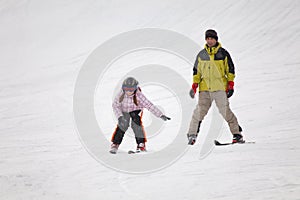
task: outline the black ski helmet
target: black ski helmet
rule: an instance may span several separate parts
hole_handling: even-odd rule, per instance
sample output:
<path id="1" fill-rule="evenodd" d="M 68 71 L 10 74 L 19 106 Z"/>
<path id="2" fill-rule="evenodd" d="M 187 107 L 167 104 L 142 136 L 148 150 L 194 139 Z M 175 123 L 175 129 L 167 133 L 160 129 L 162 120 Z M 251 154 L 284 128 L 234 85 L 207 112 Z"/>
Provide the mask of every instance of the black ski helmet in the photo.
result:
<path id="1" fill-rule="evenodd" d="M 123 82 L 122 87 L 122 89 L 129 88 L 134 88 L 136 90 L 138 87 L 138 82 L 135 78 L 131 77 L 126 78 Z"/>

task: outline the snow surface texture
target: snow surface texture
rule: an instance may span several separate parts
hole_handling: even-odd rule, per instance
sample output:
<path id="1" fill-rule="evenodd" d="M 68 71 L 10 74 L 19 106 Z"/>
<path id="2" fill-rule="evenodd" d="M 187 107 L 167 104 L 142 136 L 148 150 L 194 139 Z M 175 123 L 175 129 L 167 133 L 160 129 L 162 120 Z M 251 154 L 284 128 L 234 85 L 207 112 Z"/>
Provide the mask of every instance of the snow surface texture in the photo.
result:
<path id="1" fill-rule="evenodd" d="M 299 0 L 235 0 L 205 1 L 201 0 L 187 1 L 180 0 L 152 1 L 137 0 L 129 1 L 48 1 L 2 0 L 0 4 L 0 52 L 1 56 L 0 99 L 0 200 L 59 199 L 90 199 L 123 200 L 144 199 L 180 199 L 184 200 L 213 199 L 231 200 L 236 199 L 300 199 L 300 152 L 299 148 L 300 104 L 300 56 L 299 48 L 300 27 Z M 86 150 L 77 132 L 73 114 L 73 97 L 76 80 L 83 63 L 96 48 L 112 37 L 124 32 L 149 27 L 171 30 L 184 35 L 199 44 L 199 50 L 204 46 L 204 31 L 211 27 L 218 31 L 220 42 L 232 55 L 236 68 L 235 94 L 230 100 L 231 106 L 244 130 L 245 140 L 256 141 L 254 145 L 237 145 L 215 148 L 206 158 L 200 158 L 199 153 L 208 131 L 211 121 L 209 115 L 203 123 L 197 143 L 192 147 L 178 160 L 164 169 L 151 173 L 137 174 L 123 173 L 108 168 L 93 158 Z M 151 64 L 160 64 L 177 70 L 182 69 L 181 74 L 191 85 L 191 65 L 168 53 L 148 50 L 140 50 L 116 61 L 112 66 L 119 69 L 111 72 L 100 81 L 95 97 L 96 116 L 108 142 L 116 124 L 110 108 L 112 97 L 102 98 L 103 92 L 113 90 L 130 67 Z M 176 113 L 180 112 L 168 97 L 172 95 L 158 85 L 147 84 L 143 90 L 149 99 L 159 106 L 172 118 L 158 136 L 149 132 L 148 150 L 154 152 L 159 151 L 172 142 L 178 131 Z M 135 147 L 134 140 L 128 133 L 125 138 L 117 158 L 128 157 L 124 152 Z M 222 141 L 231 141 L 231 136 L 225 123 L 218 139 Z M 150 124 L 153 116 L 145 111 L 145 125 Z M 102 113 L 103 105 L 108 108 Z M 190 100 L 195 106 L 197 100 Z"/>

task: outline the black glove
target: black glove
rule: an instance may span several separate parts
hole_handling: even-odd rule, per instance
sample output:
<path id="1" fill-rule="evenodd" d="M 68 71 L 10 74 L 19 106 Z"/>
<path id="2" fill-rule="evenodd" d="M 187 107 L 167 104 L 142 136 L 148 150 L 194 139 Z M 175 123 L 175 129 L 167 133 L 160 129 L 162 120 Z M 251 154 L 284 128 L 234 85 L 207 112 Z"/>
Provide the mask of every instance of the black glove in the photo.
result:
<path id="1" fill-rule="evenodd" d="M 195 96 L 194 90 L 192 89 L 190 89 L 189 94 L 191 98 L 194 98 Z"/>
<path id="2" fill-rule="evenodd" d="M 126 131 L 128 127 L 128 123 L 129 124 L 127 119 L 123 116 L 120 116 L 118 119 L 118 126 L 122 131 Z"/>
<path id="3" fill-rule="evenodd" d="M 233 88 L 232 90 L 228 90 L 227 93 L 227 98 L 229 98 L 233 95 L 234 91 Z"/>
<path id="4" fill-rule="evenodd" d="M 164 115 L 163 114 L 160 118 L 165 121 L 170 120 L 172 119 Z"/>

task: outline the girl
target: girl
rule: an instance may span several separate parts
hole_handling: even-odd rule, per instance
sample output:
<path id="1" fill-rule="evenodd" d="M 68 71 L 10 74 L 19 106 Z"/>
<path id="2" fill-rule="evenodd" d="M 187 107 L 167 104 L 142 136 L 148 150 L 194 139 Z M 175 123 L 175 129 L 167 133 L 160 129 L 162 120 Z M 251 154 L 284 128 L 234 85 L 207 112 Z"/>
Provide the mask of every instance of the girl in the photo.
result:
<path id="1" fill-rule="evenodd" d="M 145 97 L 141 90 L 138 86 L 138 82 L 134 77 L 129 77 L 124 80 L 122 85 L 122 89 L 118 95 L 116 96 L 112 105 L 114 113 L 118 120 L 117 128 L 115 130 L 112 137 L 112 141 L 110 153 L 116 154 L 119 146 L 123 139 L 124 135 L 127 130 L 129 126 L 130 119 L 131 117 L 131 127 L 133 130 L 137 144 L 137 152 L 146 151 L 145 142 L 147 141 L 143 125 L 142 124 L 140 113 L 145 108 L 152 112 L 155 116 L 160 118 L 165 121 L 171 119 L 166 116 L 155 106 Z"/>

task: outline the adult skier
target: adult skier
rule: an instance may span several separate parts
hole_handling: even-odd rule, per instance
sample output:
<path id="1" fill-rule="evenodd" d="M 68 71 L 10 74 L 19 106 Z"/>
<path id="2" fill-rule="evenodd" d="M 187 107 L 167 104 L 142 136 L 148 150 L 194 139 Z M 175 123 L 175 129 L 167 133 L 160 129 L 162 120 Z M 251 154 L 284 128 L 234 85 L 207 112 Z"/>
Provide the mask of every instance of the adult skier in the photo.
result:
<path id="1" fill-rule="evenodd" d="M 232 143 L 244 143 L 243 137 L 241 133 L 242 129 L 239 125 L 236 117 L 230 108 L 228 99 L 233 95 L 234 91 L 235 68 L 230 55 L 227 50 L 224 49 L 218 41 L 218 36 L 215 30 L 210 29 L 205 32 L 205 37 L 206 43 L 203 50 L 200 51 L 196 59 L 193 70 L 193 81 L 192 88 L 190 91 L 190 95 L 193 99 L 197 91 L 199 88 L 199 96 L 198 103 L 193 113 L 188 132 L 188 144 L 193 145 L 196 141 L 197 136 L 199 132 L 200 126 L 202 121 L 208 112 L 214 100 L 220 113 L 227 122 L 233 137 Z"/>

